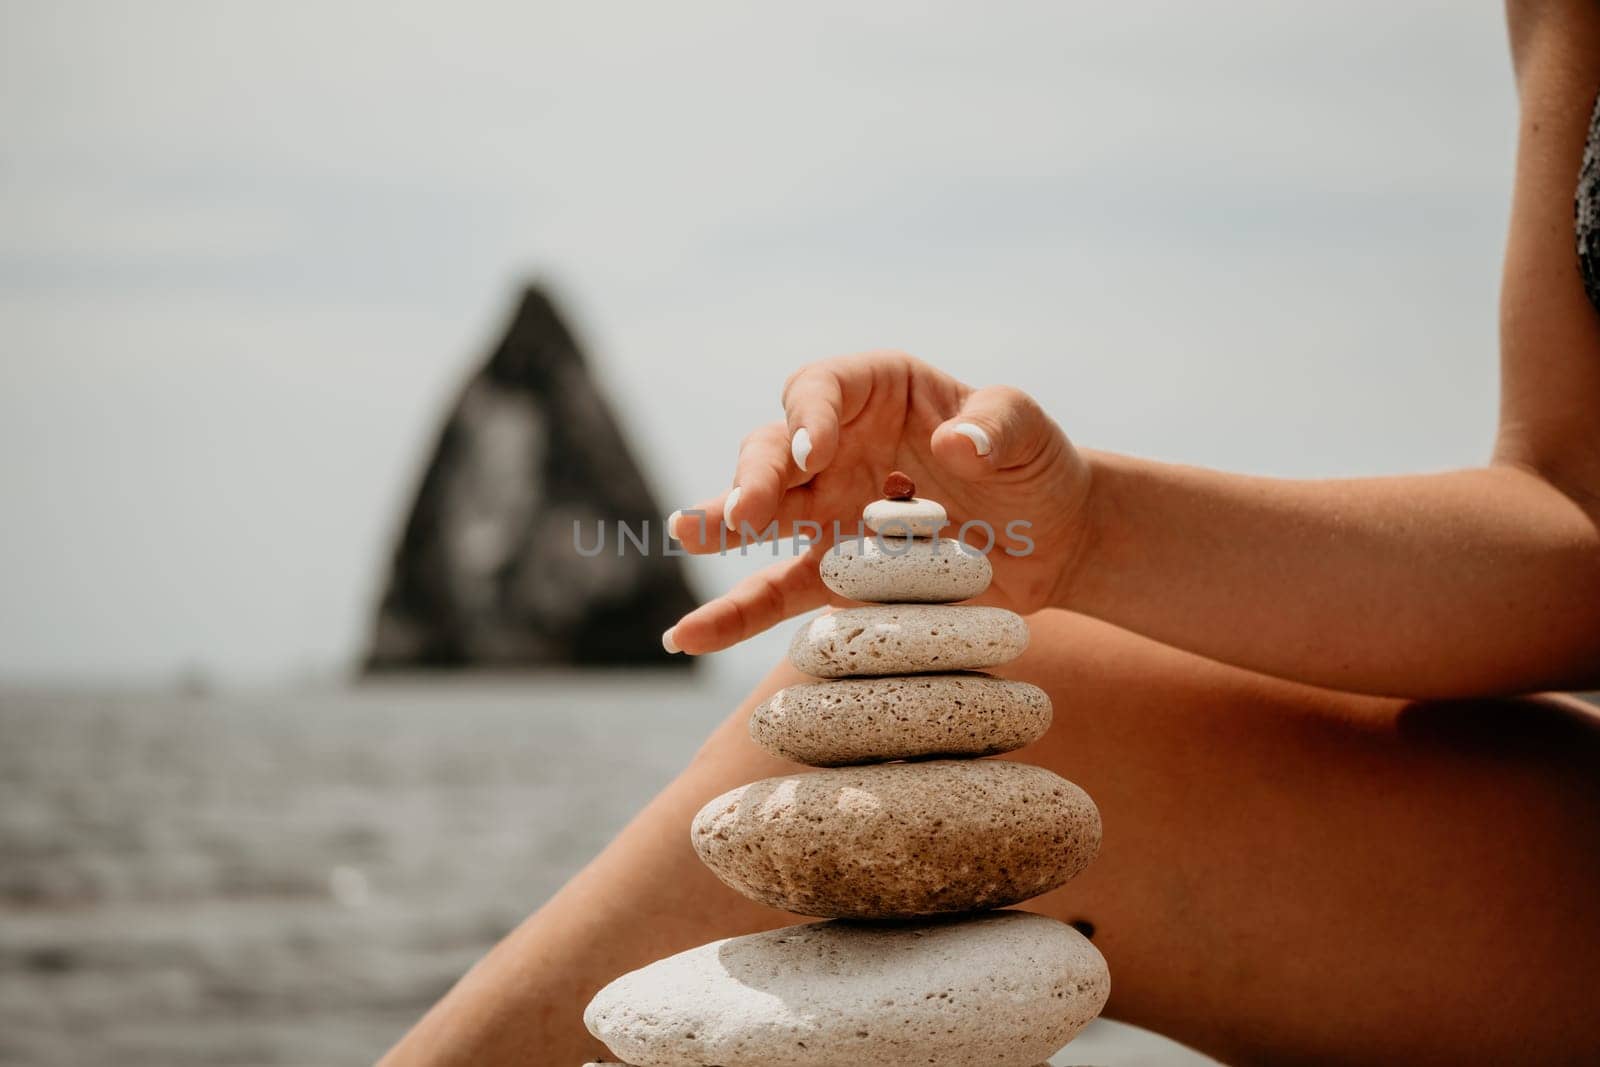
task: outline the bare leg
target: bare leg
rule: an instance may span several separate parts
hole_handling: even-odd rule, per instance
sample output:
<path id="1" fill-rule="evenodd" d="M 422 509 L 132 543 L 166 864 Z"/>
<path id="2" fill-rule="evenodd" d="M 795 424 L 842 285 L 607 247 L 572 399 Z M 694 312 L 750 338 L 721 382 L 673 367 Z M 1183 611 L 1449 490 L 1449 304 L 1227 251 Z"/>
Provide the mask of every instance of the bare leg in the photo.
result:
<path id="1" fill-rule="evenodd" d="M 1581 704 L 1553 699 L 1416 706 L 1307 688 L 1213 664 L 1078 616 L 1049 611 L 1034 617 L 1030 653 L 1007 672 L 1049 689 L 1057 714 L 1049 735 L 1016 757 L 1057 770 L 1093 794 L 1106 823 L 1103 853 L 1082 877 L 1027 908 L 1091 924 L 1114 975 L 1110 1015 L 1160 1031 L 1230 1062 L 1325 1063 L 1593 1062 L 1600 1049 L 1593 996 L 1600 958 L 1600 724 Z M 581 1010 L 595 990 L 620 973 L 707 940 L 798 921 L 743 900 L 702 868 L 688 842 L 687 825 L 700 804 L 729 787 L 794 768 L 754 747 L 744 725 L 754 703 L 799 677 L 786 666 L 774 672 L 707 743 L 700 755 L 597 859 L 490 954 L 389 1054 L 387 1064 L 563 1064 L 602 1052 L 582 1029 Z"/>

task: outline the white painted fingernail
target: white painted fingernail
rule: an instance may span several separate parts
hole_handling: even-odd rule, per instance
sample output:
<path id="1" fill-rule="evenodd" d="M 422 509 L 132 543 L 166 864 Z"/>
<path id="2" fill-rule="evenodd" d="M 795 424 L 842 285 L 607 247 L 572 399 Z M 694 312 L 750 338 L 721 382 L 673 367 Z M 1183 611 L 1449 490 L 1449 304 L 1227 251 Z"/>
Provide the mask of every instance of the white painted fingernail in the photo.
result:
<path id="1" fill-rule="evenodd" d="M 990 454 L 992 447 L 990 438 L 982 428 L 970 422 L 961 422 L 952 427 L 953 432 L 962 435 L 972 441 L 977 455 L 981 457 Z"/>
<path id="2" fill-rule="evenodd" d="M 677 531 L 677 525 L 682 516 L 683 512 L 679 509 L 672 512 L 666 519 L 666 529 L 669 536 L 675 539 L 682 540 Z"/>
<path id="3" fill-rule="evenodd" d="M 738 528 L 732 513 L 740 498 L 742 491 L 741 487 L 735 485 L 726 498 L 724 504 L 724 514 L 725 522 L 729 530 L 736 532 Z"/>
<path id="4" fill-rule="evenodd" d="M 803 427 L 794 432 L 791 443 L 791 453 L 796 466 L 803 472 L 807 472 L 807 461 L 812 450 L 812 441 L 808 430 Z"/>
<path id="5" fill-rule="evenodd" d="M 661 639 L 662 645 L 666 652 L 670 654 L 678 654 L 682 652 L 681 648 L 677 644 L 674 638 L 673 629 L 670 628 L 663 632 Z"/>

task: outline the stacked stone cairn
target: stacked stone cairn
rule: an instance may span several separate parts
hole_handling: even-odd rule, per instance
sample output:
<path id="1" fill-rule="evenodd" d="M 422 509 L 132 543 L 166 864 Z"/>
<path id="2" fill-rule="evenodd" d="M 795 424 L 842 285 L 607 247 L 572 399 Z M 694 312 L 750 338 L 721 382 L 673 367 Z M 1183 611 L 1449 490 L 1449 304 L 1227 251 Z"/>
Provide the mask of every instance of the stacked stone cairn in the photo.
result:
<path id="1" fill-rule="evenodd" d="M 584 1015 L 589 1028 L 618 1058 L 638 1067 L 1032 1067 L 1056 1052 L 1102 1009 L 1110 989 L 1104 958 L 1074 927 L 1047 917 L 1003 908 L 1059 887 L 1081 871 L 1097 852 L 1101 830 L 1096 806 L 1080 788 L 1040 767 L 983 757 L 1016 750 L 1045 733 L 1052 713 L 1047 695 L 1035 686 L 976 672 L 1016 659 L 1028 641 L 1027 623 L 1012 611 L 952 603 L 982 595 L 992 579 L 988 557 L 938 533 L 948 524 L 942 505 L 915 497 L 911 481 L 896 471 L 862 517 L 871 535 L 842 542 L 823 557 L 822 578 L 836 594 L 872 605 L 838 610 L 805 623 L 789 653 L 796 668 L 825 680 L 789 686 L 758 707 L 749 725 L 755 742 L 780 757 L 825 769 L 753 782 L 710 801 L 692 822 L 692 842 L 702 860 L 729 886 L 764 905 L 829 920 L 713 942 L 624 975 L 597 993 Z"/>

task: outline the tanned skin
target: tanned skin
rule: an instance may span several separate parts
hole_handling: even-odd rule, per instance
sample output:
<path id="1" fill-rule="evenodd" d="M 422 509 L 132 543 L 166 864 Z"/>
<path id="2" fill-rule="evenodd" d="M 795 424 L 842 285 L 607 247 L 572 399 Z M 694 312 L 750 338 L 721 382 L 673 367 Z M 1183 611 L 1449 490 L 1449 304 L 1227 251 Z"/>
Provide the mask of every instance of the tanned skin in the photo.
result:
<path id="1" fill-rule="evenodd" d="M 1574 250 L 1572 200 L 1591 106 L 1600 87 L 1600 5 L 1588 0 L 1510 3 L 1508 17 L 1520 104 L 1517 177 L 1502 296 L 1502 404 L 1498 444 L 1488 465 L 1441 474 L 1330 482 L 1252 478 L 1080 450 L 1021 392 L 971 388 L 902 353 L 876 353 L 808 366 L 784 389 L 786 420 L 752 433 L 740 453 L 734 519 L 753 527 L 856 516 L 886 470 L 903 469 L 961 520 L 1032 518 L 1036 553 L 1018 560 L 997 552 L 991 602 L 1031 614 L 1031 647 L 1002 673 L 1044 686 L 1056 707 L 1051 732 L 1014 756 L 1080 782 L 1102 808 L 1106 845 L 1086 874 L 1025 907 L 1063 919 L 1091 921 L 1114 978 L 1108 1012 L 1236 1064 L 1600 1063 L 1600 716 L 1572 698 L 1515 694 L 1600 685 L 1600 317 L 1585 299 Z M 754 704 L 801 676 L 781 665 L 710 738 L 694 761 L 604 852 L 479 963 L 385 1058 L 386 1065 L 575 1065 L 604 1052 L 582 1028 L 581 1011 L 598 987 L 623 972 L 709 940 L 800 921 L 751 903 L 717 881 L 693 855 L 686 826 L 705 800 L 749 780 L 796 770 L 752 744 L 745 726 Z M 710 653 L 829 600 L 812 553 L 755 576 L 680 621 L 670 639 L 688 653 Z M 690 550 L 714 551 L 726 493 L 704 503 L 708 525 L 677 524 Z M 801 427 L 813 441 L 803 472 L 789 446 Z M 982 456 L 956 424 L 980 427 L 993 447 Z"/>

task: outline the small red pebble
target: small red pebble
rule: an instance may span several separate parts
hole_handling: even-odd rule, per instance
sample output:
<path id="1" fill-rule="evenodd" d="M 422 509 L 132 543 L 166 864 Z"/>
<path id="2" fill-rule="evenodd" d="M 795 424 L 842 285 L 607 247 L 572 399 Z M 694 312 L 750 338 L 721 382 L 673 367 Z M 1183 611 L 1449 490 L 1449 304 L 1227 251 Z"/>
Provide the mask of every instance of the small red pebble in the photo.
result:
<path id="1" fill-rule="evenodd" d="M 892 500 L 909 500 L 915 497 L 915 485 L 911 478 L 899 470 L 890 473 L 885 479 L 882 485 L 882 491 L 885 498 Z"/>

